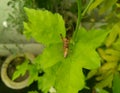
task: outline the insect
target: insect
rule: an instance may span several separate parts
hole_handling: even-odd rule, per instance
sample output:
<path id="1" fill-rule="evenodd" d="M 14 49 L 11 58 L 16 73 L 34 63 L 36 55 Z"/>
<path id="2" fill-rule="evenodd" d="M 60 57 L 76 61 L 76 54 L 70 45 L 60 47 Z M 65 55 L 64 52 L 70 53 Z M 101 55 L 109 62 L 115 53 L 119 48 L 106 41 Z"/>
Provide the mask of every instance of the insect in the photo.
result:
<path id="1" fill-rule="evenodd" d="M 66 36 L 64 39 L 61 33 L 60 35 L 63 42 L 64 55 L 64 58 L 66 58 L 68 54 L 69 46 L 69 40 Z"/>

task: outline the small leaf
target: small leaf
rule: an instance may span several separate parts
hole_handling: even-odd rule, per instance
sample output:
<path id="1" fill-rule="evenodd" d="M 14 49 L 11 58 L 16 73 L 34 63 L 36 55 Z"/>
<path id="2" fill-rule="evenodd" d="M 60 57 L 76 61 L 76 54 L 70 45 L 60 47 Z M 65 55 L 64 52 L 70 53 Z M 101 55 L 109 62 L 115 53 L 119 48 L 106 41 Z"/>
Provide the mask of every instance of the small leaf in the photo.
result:
<path id="1" fill-rule="evenodd" d="M 103 64 L 99 70 L 101 71 L 99 72 L 109 71 L 107 70 L 113 69 L 117 66 L 117 62 L 107 62 Z"/>
<path id="2" fill-rule="evenodd" d="M 108 86 L 108 87 L 112 87 L 111 86 L 113 78 L 113 74 L 111 74 L 108 76 L 103 78 L 103 80 L 102 80 L 94 86 L 97 88 L 100 88 L 101 89 Z"/>
<path id="3" fill-rule="evenodd" d="M 109 92 L 103 89 L 96 88 L 96 92 L 99 93 L 109 93 Z"/>
<path id="4" fill-rule="evenodd" d="M 120 52 L 120 38 L 114 43 L 113 43 L 112 47 Z"/>
<path id="5" fill-rule="evenodd" d="M 91 5 L 88 10 L 88 12 L 90 12 L 103 2 L 105 0 L 95 0 Z"/>
<path id="6" fill-rule="evenodd" d="M 25 61 L 20 65 L 19 65 L 16 67 L 17 69 L 14 73 L 12 77 L 12 80 L 14 80 L 20 76 L 26 75 L 25 74 L 28 69 L 28 65 L 29 61 L 27 60 Z"/>
<path id="7" fill-rule="evenodd" d="M 95 75 L 97 75 L 95 74 L 99 71 L 96 69 L 92 70 L 88 73 L 88 74 L 86 78 L 87 79 L 89 79 Z"/>
<path id="8" fill-rule="evenodd" d="M 120 93 L 120 74 L 119 73 L 115 73 L 113 81 L 113 93 Z"/>
<path id="9" fill-rule="evenodd" d="M 110 47 L 115 41 L 120 32 L 120 27 L 119 26 L 120 24 L 118 23 L 113 26 L 111 31 L 108 37 L 107 37 L 105 45 L 108 47 Z"/>
<path id="10" fill-rule="evenodd" d="M 102 14 L 108 10 L 110 9 L 108 8 L 112 8 L 112 6 L 118 1 L 116 0 L 111 0 L 109 3 L 108 0 L 104 0 L 104 3 L 100 10 L 100 14 Z"/>
<path id="11" fill-rule="evenodd" d="M 120 51 L 110 48 L 109 48 L 105 50 L 105 53 L 108 55 L 115 56 L 119 58 L 120 58 Z"/>

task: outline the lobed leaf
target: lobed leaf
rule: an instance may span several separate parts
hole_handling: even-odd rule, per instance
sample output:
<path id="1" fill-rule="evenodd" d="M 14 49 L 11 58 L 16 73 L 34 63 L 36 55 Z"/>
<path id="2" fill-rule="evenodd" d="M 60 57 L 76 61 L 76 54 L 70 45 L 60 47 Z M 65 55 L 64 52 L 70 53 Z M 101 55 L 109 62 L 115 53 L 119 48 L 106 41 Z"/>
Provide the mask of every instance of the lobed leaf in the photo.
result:
<path id="1" fill-rule="evenodd" d="M 75 47 L 74 48 L 73 57 L 73 61 L 75 62 L 79 61 L 81 65 L 85 68 L 90 69 L 94 69 L 100 66 L 100 58 L 96 50 L 104 41 L 108 33 L 108 31 L 100 30 L 92 30 L 87 32 L 86 30 L 82 28 L 82 29 L 79 30 L 76 39 L 77 37 L 78 42 L 77 40 Z"/>
<path id="2" fill-rule="evenodd" d="M 78 93 L 78 91 L 84 88 L 85 84 L 85 78 L 79 63 L 75 62 L 71 62 L 71 61 L 69 58 L 65 60 L 60 66 L 60 68 L 59 68 L 57 73 L 55 86 L 57 93 Z"/>
<path id="3" fill-rule="evenodd" d="M 63 36 L 64 38 L 66 33 L 65 30 L 65 24 L 63 19 L 62 16 L 57 13 L 54 14 L 49 11 L 45 10 L 37 10 L 25 8 L 25 11 L 28 17 L 28 19 L 29 21 L 24 23 L 24 30 L 25 28 L 24 34 L 29 37 L 33 37 L 36 41 L 44 44 L 45 45 L 49 45 L 53 43 L 57 43 L 61 42 L 60 34 L 64 35 Z"/>
<path id="4" fill-rule="evenodd" d="M 69 53 L 67 57 L 65 59 L 63 55 L 64 54 L 63 49 L 62 41 L 60 37 L 60 34 L 62 34 L 64 38 L 65 36 L 65 31 L 64 22 L 62 18 L 59 14 L 53 14 L 50 12 L 46 10 L 36 10 L 24 8 L 28 16 L 29 21 L 28 23 L 24 23 L 25 29 L 25 34 L 29 36 L 29 37 L 33 37 L 36 41 L 41 42 L 45 45 L 47 45 L 45 49 L 42 54 L 43 55 L 39 55 L 35 61 L 37 65 L 35 68 L 35 65 L 32 69 L 34 70 L 29 72 L 31 72 L 31 76 L 33 76 L 35 77 L 31 78 L 31 82 L 33 82 L 34 78 L 36 81 L 38 78 L 39 87 L 39 89 L 42 89 L 44 93 L 47 93 L 51 87 L 54 87 L 56 89 L 57 93 L 78 93 L 78 91 L 82 89 L 85 85 L 85 77 L 81 68 L 94 69 L 100 66 L 100 58 L 96 50 L 103 42 L 105 38 L 108 33 L 108 31 L 98 30 L 92 30 L 88 32 L 84 29 L 83 28 L 79 30 L 75 38 L 77 40 L 74 45 L 72 44 L 70 44 L 69 49 Z M 43 76 L 38 77 L 37 70 L 42 69 L 44 73 Z"/>
<path id="5" fill-rule="evenodd" d="M 76 45 L 71 45 L 70 48 L 72 52 L 69 52 L 69 53 L 66 59 L 65 57 L 64 59 L 63 54 L 62 44 L 60 43 L 56 44 L 52 44 L 52 45 L 46 48 L 42 55 L 39 56 L 40 63 L 41 67 L 45 72 L 44 76 L 40 78 L 39 83 L 40 86 L 42 83 L 42 89 L 47 91 L 51 86 L 54 86 L 57 92 L 58 93 L 70 93 L 70 92 L 74 93 L 78 93 L 78 91 L 82 89 L 85 85 L 85 80 L 84 75 L 81 68 L 94 69 L 100 66 L 100 58 L 96 51 L 96 48 L 101 45 L 105 38 L 108 33 L 106 30 L 106 32 L 102 30 L 94 30 L 90 32 L 88 32 L 84 29 L 81 29 L 76 37 L 78 41 L 74 44 Z M 56 65 L 60 62 L 56 70 L 55 68 L 54 71 L 52 71 L 50 70 L 54 68 L 54 65 Z M 94 59 L 93 57 L 94 55 Z M 97 39 L 94 39 L 95 38 Z M 53 79 L 50 79 L 51 78 Z"/>
<path id="6" fill-rule="evenodd" d="M 45 49 L 43 53 L 41 53 L 43 54 L 38 56 L 38 58 L 37 56 L 38 60 L 36 60 L 36 63 L 40 64 L 40 65 L 43 70 L 53 66 L 54 65 L 58 62 L 62 61 L 64 59 L 63 56 L 63 44 L 61 43 L 57 43 L 59 44 L 53 44 L 46 48 Z"/>

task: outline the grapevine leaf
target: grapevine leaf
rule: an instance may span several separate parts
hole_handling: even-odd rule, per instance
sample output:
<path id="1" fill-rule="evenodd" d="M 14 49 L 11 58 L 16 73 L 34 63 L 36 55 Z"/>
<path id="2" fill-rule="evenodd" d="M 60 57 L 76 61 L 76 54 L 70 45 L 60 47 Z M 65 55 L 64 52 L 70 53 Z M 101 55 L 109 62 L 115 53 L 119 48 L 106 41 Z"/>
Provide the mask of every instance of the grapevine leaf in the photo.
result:
<path id="1" fill-rule="evenodd" d="M 106 36 L 107 36 L 108 32 L 109 31 L 99 30 L 92 30 L 88 32 L 84 29 L 82 27 L 78 32 L 77 37 L 76 37 L 78 41 L 77 40 L 76 44 L 74 48 L 73 55 L 73 61 L 76 62 L 80 61 L 80 64 L 85 68 L 90 69 L 94 69 L 100 66 L 100 58 L 96 50 L 103 42 L 104 41 Z"/>
<path id="2" fill-rule="evenodd" d="M 81 69 L 80 64 L 79 62 L 71 62 L 70 58 L 67 59 L 61 64 L 59 69 L 58 70 L 56 77 L 55 87 L 57 91 L 57 93 L 78 93 L 78 91 L 82 89 L 85 85 L 85 81 L 84 83 L 85 79 L 82 71 L 82 67 Z"/>
<path id="3" fill-rule="evenodd" d="M 70 62 L 72 61 L 68 58 L 63 61 L 65 62 L 60 62 L 56 63 L 56 65 L 51 66 L 53 67 L 47 68 L 48 69 L 44 70 L 45 74 L 41 77 L 39 79 L 39 88 L 43 90 L 45 92 L 43 93 L 47 93 L 48 90 L 49 92 L 50 87 L 54 86 L 57 92 L 58 93 L 70 93 L 70 92 L 74 93 L 78 93 L 78 91 L 84 87 L 85 83 L 84 80 L 85 82 L 84 74 L 83 76 L 82 68 L 81 68 L 79 63 L 75 62 Z M 78 83 L 79 82 L 81 83 Z"/>
<path id="4" fill-rule="evenodd" d="M 64 59 L 63 56 L 63 48 L 61 47 L 63 47 L 62 43 L 57 43 L 59 44 L 54 44 L 46 48 L 45 49 L 43 53 L 41 54 L 43 55 L 38 56 L 36 62 L 36 63 L 40 64 L 41 68 L 44 69 L 48 68 L 54 65 L 58 62 L 62 61 Z M 42 61 L 39 61 L 40 60 Z"/>
<path id="5" fill-rule="evenodd" d="M 84 29 L 80 29 L 82 30 L 78 31 L 77 37 L 76 37 L 78 41 L 77 41 L 75 45 L 69 47 L 71 48 L 73 52 L 69 52 L 67 58 L 64 58 L 63 55 L 62 43 L 54 44 L 50 45 L 52 46 L 46 47 L 46 48 L 42 55 L 40 55 L 38 61 L 37 59 L 37 63 L 39 63 L 41 67 L 44 71 L 45 73 L 43 77 L 39 78 L 39 82 L 40 88 L 41 89 L 46 93 L 52 86 L 56 88 L 57 93 L 78 93 L 78 91 L 82 89 L 85 85 L 85 80 L 84 75 L 81 68 L 94 69 L 100 66 L 100 58 L 97 53 L 96 50 L 97 47 L 101 45 L 105 38 L 108 32 L 106 32 L 102 30 L 94 30 L 90 32 L 88 32 Z M 59 67 L 55 68 L 54 69 L 54 65 L 56 65 Z M 61 63 L 58 65 L 56 64 Z M 93 57 L 94 55 L 94 59 Z M 97 39 L 94 39 L 95 38 Z M 78 83 L 79 82 L 81 83 Z"/>
<path id="6" fill-rule="evenodd" d="M 53 14 L 50 12 L 46 10 L 37 10 L 29 9 L 25 8 L 26 11 L 28 16 L 29 22 L 24 24 L 26 31 L 25 29 L 25 34 L 29 36 L 29 37 L 33 37 L 36 41 L 41 42 L 45 45 L 49 45 L 50 46 L 46 46 L 45 50 L 43 51 L 42 55 L 38 56 L 36 61 L 34 62 L 39 66 L 35 68 L 33 68 L 35 72 L 37 72 L 38 71 L 34 69 L 42 69 L 44 73 L 44 75 L 39 77 L 38 81 L 39 85 L 39 88 L 43 90 L 44 93 L 47 93 L 51 87 L 54 87 L 56 89 L 57 93 L 78 93 L 78 91 L 82 89 L 85 85 L 85 80 L 82 68 L 93 69 L 94 69 L 100 66 L 100 58 L 96 51 L 96 47 L 97 48 L 101 45 L 105 38 L 108 32 L 107 31 L 99 30 L 93 30 L 88 32 L 84 29 L 80 29 L 75 37 L 77 41 L 76 40 L 75 44 L 69 44 L 72 45 L 68 47 L 70 47 L 68 56 L 65 59 L 63 55 L 64 54 L 63 51 L 62 41 L 60 37 L 60 34 L 62 34 L 64 38 L 65 36 L 65 30 L 64 23 L 62 17 L 58 14 Z M 37 73 L 36 76 L 33 74 L 30 76 L 35 76 L 35 81 L 37 77 Z M 46 22 L 45 20 L 47 20 L 47 24 Z M 33 81 L 33 79 L 30 80 Z"/>
<path id="7" fill-rule="evenodd" d="M 54 65 L 50 68 L 48 68 L 45 70 L 44 71 L 45 74 L 39 78 L 38 83 L 38 87 L 40 90 L 41 88 L 44 93 L 48 93 L 48 92 L 53 85 L 54 87 L 56 76 L 56 74 L 59 67 L 60 64 L 61 66 L 61 62 L 58 62 L 58 63 Z"/>
<path id="8" fill-rule="evenodd" d="M 45 10 L 37 10 L 25 8 L 25 12 L 27 13 L 29 21 L 24 23 L 24 27 L 25 29 L 24 34 L 29 37 L 33 37 L 36 41 L 45 44 L 43 45 L 48 45 L 52 43 L 57 43 L 61 42 L 60 35 L 60 34 L 64 35 L 62 36 L 65 37 L 65 28 L 64 21 L 62 17 L 62 16 L 57 13 L 54 14 L 49 11 Z"/>

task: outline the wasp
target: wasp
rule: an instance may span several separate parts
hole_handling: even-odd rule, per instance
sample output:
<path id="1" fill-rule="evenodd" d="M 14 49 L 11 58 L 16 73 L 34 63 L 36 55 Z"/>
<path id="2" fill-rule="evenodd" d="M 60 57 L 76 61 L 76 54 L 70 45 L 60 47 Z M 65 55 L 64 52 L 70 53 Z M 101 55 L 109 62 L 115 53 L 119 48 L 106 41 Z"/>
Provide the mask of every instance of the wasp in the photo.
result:
<path id="1" fill-rule="evenodd" d="M 69 46 L 69 40 L 66 36 L 64 39 L 61 33 L 60 35 L 63 42 L 63 46 L 64 54 L 64 58 L 66 58 L 68 54 Z"/>

